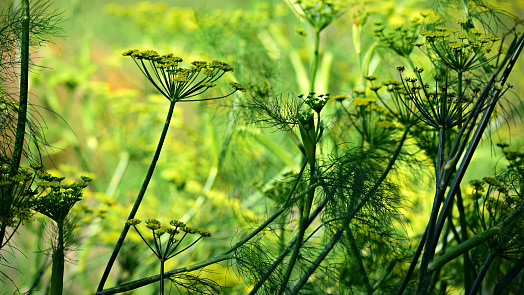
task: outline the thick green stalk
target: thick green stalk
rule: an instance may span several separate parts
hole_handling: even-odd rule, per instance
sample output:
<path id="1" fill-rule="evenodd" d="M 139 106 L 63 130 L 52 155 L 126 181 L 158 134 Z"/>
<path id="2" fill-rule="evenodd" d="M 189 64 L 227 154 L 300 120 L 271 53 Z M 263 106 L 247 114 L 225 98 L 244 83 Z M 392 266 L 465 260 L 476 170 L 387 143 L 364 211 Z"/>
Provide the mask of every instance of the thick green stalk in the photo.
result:
<path id="1" fill-rule="evenodd" d="M 27 118 L 28 92 L 29 53 L 29 41 L 30 19 L 30 15 L 29 0 L 23 0 L 21 4 L 22 14 L 21 49 L 20 47 L 21 55 L 19 100 L 17 124 L 12 160 L 10 170 L 10 175 L 15 175 L 18 170 L 23 152 L 24 146 L 24 141 Z"/>
<path id="2" fill-rule="evenodd" d="M 50 295 L 61 295 L 63 291 L 64 262 L 64 220 L 57 220 L 58 236 L 56 248 L 53 253 L 53 259 L 51 281 L 51 288 Z"/>
<path id="3" fill-rule="evenodd" d="M 311 206 L 315 195 L 315 190 L 313 189 L 308 194 L 305 200 L 301 201 L 303 204 L 300 208 L 299 232 L 294 247 L 293 251 L 289 260 L 288 265 L 283 275 L 282 283 L 278 294 L 282 294 L 285 292 L 285 288 L 289 280 L 299 254 L 305 232 L 308 225 L 309 215 L 311 210 Z M 311 69 L 310 78 L 309 93 L 314 92 L 319 61 L 319 54 L 320 34 L 321 30 L 315 29 L 313 59 Z M 315 156 L 316 142 L 317 138 L 311 138 L 316 141 L 312 143 L 313 147 L 312 155 L 313 159 L 308 159 L 310 167 L 310 184 L 315 180 L 313 180 L 315 173 Z"/>
<path id="4" fill-rule="evenodd" d="M 450 261 L 472 249 L 482 243 L 488 240 L 492 237 L 497 234 L 501 232 L 501 226 L 495 226 L 491 228 L 474 236 L 460 244 L 449 248 L 447 252 L 441 256 L 435 259 L 429 264 L 428 269 L 429 271 L 433 271 L 440 268 L 444 265 Z"/>
<path id="5" fill-rule="evenodd" d="M 148 186 L 151 179 L 161 152 L 167 133 L 173 113 L 173 111 L 176 101 L 172 100 L 170 104 L 167 116 L 156 150 L 144 180 L 140 191 L 136 199 L 133 207 L 131 211 L 127 220 L 133 219 L 137 212 Z M 122 246 L 130 227 L 126 222 L 118 240 L 116 244 L 112 254 L 108 262 L 98 287 L 97 292 L 102 291 L 109 274 L 114 263 Z"/>

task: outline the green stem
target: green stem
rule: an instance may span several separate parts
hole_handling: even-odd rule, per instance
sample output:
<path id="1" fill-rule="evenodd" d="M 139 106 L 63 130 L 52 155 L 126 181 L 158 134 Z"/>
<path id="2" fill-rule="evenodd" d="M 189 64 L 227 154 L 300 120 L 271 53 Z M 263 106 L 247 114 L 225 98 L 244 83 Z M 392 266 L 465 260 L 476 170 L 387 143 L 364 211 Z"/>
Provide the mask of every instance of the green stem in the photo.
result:
<path id="1" fill-rule="evenodd" d="M 53 253 L 53 260 L 51 280 L 51 288 L 50 295 L 61 295 L 63 291 L 63 286 L 64 264 L 64 220 L 57 220 L 58 236 L 56 248 Z"/>
<path id="2" fill-rule="evenodd" d="M 474 295 L 478 292 L 490 266 L 494 259 L 495 259 L 496 255 L 493 250 L 491 251 L 485 261 L 474 283 L 471 287 L 471 290 L 465 290 L 467 291 L 463 294 L 466 294 L 466 292 L 470 295 Z"/>
<path id="3" fill-rule="evenodd" d="M 10 170 L 10 175 L 15 175 L 18 170 L 23 152 L 24 146 L 24 141 L 27 117 L 28 93 L 28 83 L 29 61 L 29 45 L 30 15 L 29 0 L 23 0 L 21 4 L 21 8 L 23 12 L 22 21 L 21 44 L 20 50 L 21 52 L 19 102 L 17 124 L 13 154 Z"/>
<path id="4" fill-rule="evenodd" d="M 127 220 L 133 219 L 137 212 L 148 186 L 151 179 L 156 166 L 157 161 L 158 161 L 163 144 L 166 137 L 167 133 L 173 113 L 173 111 L 176 101 L 172 100 L 170 103 L 169 110 L 166 119 L 158 144 L 154 155 L 144 180 L 140 191 L 136 199 L 133 207 L 131 211 Z M 116 259 L 125 239 L 130 227 L 126 222 L 120 236 L 116 244 L 112 254 L 107 264 L 104 272 L 98 287 L 97 291 L 102 291 L 108 277 L 112 267 Z"/>
<path id="5" fill-rule="evenodd" d="M 428 266 L 428 271 L 433 271 L 440 268 L 445 264 L 459 256 L 462 255 L 471 249 L 484 242 L 500 232 L 501 230 L 501 226 L 495 226 L 472 237 L 460 244 L 449 248 L 447 252 L 441 256 L 433 260 Z"/>
<path id="6" fill-rule="evenodd" d="M 256 294 L 265 282 L 275 270 L 281 263 L 291 250 L 291 249 L 295 244 L 298 238 L 298 232 L 290 241 L 287 246 L 283 248 L 278 257 L 275 259 L 270 267 L 268 267 L 266 271 L 256 284 L 249 294 Z M 308 222 L 308 226 L 313 222 L 327 204 L 328 199 L 326 198 L 321 204 L 317 206 L 317 207 L 310 216 Z M 281 272 L 281 276 L 283 275 Z"/>
<path id="7" fill-rule="evenodd" d="M 438 152 L 436 167 L 436 190 L 432 210 L 427 227 L 427 231 L 428 233 L 426 237 L 425 245 L 432 245 L 436 223 L 439 213 L 440 205 L 442 201 L 442 192 L 446 189 L 442 184 L 442 178 L 444 171 L 443 163 L 444 161 L 443 156 L 445 149 L 445 128 L 441 127 L 439 131 Z M 432 249 L 424 246 L 424 252 L 422 258 L 418 280 L 417 290 L 416 293 L 420 294 L 424 293 L 429 281 L 429 277 L 427 267 L 433 254 Z M 419 242 L 424 244 L 424 241 Z"/>
<path id="8" fill-rule="evenodd" d="M 469 239 L 468 230 L 468 225 L 466 219 L 466 215 L 462 195 L 460 189 L 457 192 L 457 199 L 456 201 L 459 214 L 461 240 L 465 241 Z M 463 293 L 468 293 L 472 286 L 472 282 L 474 278 L 474 266 L 471 260 L 468 252 L 466 251 L 463 255 L 463 262 L 464 280 L 465 278 L 464 284 L 464 288 L 465 292 Z"/>
<path id="9" fill-rule="evenodd" d="M 346 233 L 347 238 L 348 238 L 353 255 L 357 261 L 361 275 L 365 284 L 368 294 L 371 295 L 373 292 L 373 288 L 370 283 L 369 279 L 366 272 L 362 258 L 360 254 L 360 251 L 357 245 L 357 243 L 352 232 L 351 228 L 348 226 Z"/>
<path id="10" fill-rule="evenodd" d="M 160 294 L 163 295 L 164 295 L 164 280 L 165 279 L 164 268 L 165 262 L 162 258 L 160 261 Z"/>
<path id="11" fill-rule="evenodd" d="M 310 81 L 309 92 L 314 92 L 319 61 L 319 46 L 320 34 L 320 30 L 315 30 L 315 35 L 314 52 L 311 70 L 310 77 Z"/>

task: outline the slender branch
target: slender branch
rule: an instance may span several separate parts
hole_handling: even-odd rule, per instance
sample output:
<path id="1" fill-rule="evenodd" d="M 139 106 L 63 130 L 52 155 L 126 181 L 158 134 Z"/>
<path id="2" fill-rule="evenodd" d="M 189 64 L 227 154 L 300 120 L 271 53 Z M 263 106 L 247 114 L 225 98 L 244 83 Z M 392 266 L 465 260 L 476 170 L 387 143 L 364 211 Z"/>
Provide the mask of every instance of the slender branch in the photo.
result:
<path id="1" fill-rule="evenodd" d="M 371 295 L 373 292 L 373 288 L 371 285 L 364 266 L 360 252 L 353 234 L 351 229 L 348 225 L 347 229 L 346 234 L 349 240 L 351 248 L 359 266 L 359 270 L 360 272 L 366 287 L 368 294 Z"/>
<path id="2" fill-rule="evenodd" d="M 491 251 L 485 261 L 474 283 L 471 287 L 469 292 L 469 295 L 475 295 L 480 288 L 483 281 L 491 264 L 496 257 L 496 254 L 492 251 Z"/>
<path id="3" fill-rule="evenodd" d="M 156 166 L 157 161 L 158 161 L 163 144 L 166 137 L 167 133 L 173 113 L 173 111 L 176 101 L 172 100 L 170 104 L 167 116 L 156 150 L 144 180 L 140 191 L 136 199 L 133 207 L 131 211 L 127 220 L 133 219 L 137 212 L 148 186 L 151 179 Z M 98 287 L 97 291 L 103 290 L 106 281 L 108 277 L 112 267 L 116 259 L 125 239 L 130 227 L 126 222 L 120 236 L 116 244 L 112 254 L 107 264 Z"/>
<path id="4" fill-rule="evenodd" d="M 290 278 L 299 254 L 302 244 L 306 229 L 309 227 L 309 220 L 311 208 L 315 193 L 315 189 L 311 189 L 307 195 L 306 199 L 300 199 L 303 203 L 300 214 L 300 224 L 299 230 L 292 254 L 289 260 L 288 265 L 284 273 L 283 279 L 281 284 L 280 289 L 278 294 L 283 294 Z M 316 150 L 316 143 L 313 143 L 312 151 L 312 155 L 313 159 L 309 159 L 310 171 L 310 187 L 315 181 L 315 176 L 316 172 L 315 167 L 316 162 L 315 158 Z"/>
<path id="5" fill-rule="evenodd" d="M 497 284 L 495 287 L 494 293 L 492 294 L 501 294 L 505 287 L 507 287 L 512 280 L 524 269 L 524 257 L 523 255 L 516 263 L 506 274 Z"/>

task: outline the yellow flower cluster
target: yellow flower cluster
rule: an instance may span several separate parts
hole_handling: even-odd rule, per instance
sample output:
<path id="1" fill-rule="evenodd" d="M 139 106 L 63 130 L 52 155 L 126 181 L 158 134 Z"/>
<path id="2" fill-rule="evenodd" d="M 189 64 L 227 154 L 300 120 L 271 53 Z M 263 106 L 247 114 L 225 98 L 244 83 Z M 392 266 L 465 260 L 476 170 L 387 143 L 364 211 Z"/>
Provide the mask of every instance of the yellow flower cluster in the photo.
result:
<path id="1" fill-rule="evenodd" d="M 122 55 L 131 57 L 146 77 L 164 97 L 176 102 L 199 95 L 216 86 L 215 82 L 223 76 L 227 72 L 233 72 L 235 68 L 224 62 L 215 60 L 209 63 L 205 61 L 193 61 L 189 68 L 179 67 L 183 59 L 172 54 L 161 55 L 153 50 L 146 50 L 142 51 L 134 49 L 125 51 Z M 221 98 L 229 95 L 236 91 L 246 91 L 245 87 L 238 83 L 232 81 L 231 85 L 234 89 L 232 92 L 224 96 L 213 99 Z"/>
<path id="2" fill-rule="evenodd" d="M 496 55 L 492 56 L 487 56 L 491 51 L 494 43 L 501 39 L 483 34 L 476 30 L 467 31 L 437 26 L 432 30 L 421 31 L 419 34 L 426 38 L 426 43 L 436 55 L 434 55 L 440 59 L 451 68 L 458 72 L 465 72 L 476 68 L 496 58 Z"/>
<path id="3" fill-rule="evenodd" d="M 355 97 L 352 103 L 354 106 L 359 107 L 365 107 L 372 104 L 376 103 L 376 99 L 372 98 L 368 98 L 364 97 L 364 98 L 359 97 Z"/>

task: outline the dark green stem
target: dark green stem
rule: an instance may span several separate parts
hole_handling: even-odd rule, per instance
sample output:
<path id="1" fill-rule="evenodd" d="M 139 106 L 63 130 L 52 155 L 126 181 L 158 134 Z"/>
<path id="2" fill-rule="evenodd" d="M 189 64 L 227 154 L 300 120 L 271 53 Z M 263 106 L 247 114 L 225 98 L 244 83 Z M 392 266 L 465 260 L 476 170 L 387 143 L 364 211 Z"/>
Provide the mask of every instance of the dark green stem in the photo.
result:
<path id="1" fill-rule="evenodd" d="M 164 268 L 165 262 L 162 258 L 160 261 L 160 294 L 163 295 L 164 295 L 164 280 L 165 279 Z"/>
<path id="2" fill-rule="evenodd" d="M 510 283 L 524 268 L 524 256 L 522 256 L 516 263 L 497 284 L 495 287 L 493 294 L 502 294 L 502 292 Z"/>
<path id="3" fill-rule="evenodd" d="M 434 231 L 435 231 L 435 226 L 439 213 L 440 205 L 442 201 L 442 192 L 445 188 L 442 182 L 441 183 L 444 170 L 443 163 L 444 161 L 443 156 L 445 149 L 445 128 L 441 127 L 439 131 L 438 152 L 436 167 L 436 188 L 431 215 L 427 227 L 427 231 L 428 233 L 426 237 L 425 245 L 431 245 Z M 417 288 L 417 294 L 423 294 L 429 282 L 429 276 L 427 271 L 427 267 L 433 254 L 430 248 L 425 247 L 421 262 Z M 422 240 L 420 243 L 424 243 Z"/>
<path id="4" fill-rule="evenodd" d="M 50 295 L 61 295 L 63 291 L 63 286 L 64 264 L 64 220 L 57 220 L 58 236 L 56 248 L 53 253 L 53 259 L 51 281 L 51 288 Z"/>
<path id="5" fill-rule="evenodd" d="M 459 214 L 461 240 L 465 241 L 469 239 L 468 231 L 468 227 L 466 219 L 466 215 L 462 195 L 460 189 L 457 192 L 457 207 Z M 465 252 L 463 255 L 463 262 L 464 280 L 465 278 L 464 284 L 464 288 L 465 292 L 463 293 L 468 293 L 472 286 L 472 282 L 474 277 L 474 266 L 470 258 L 469 252 Z"/>
<path id="6" fill-rule="evenodd" d="M 478 293 L 476 292 L 480 289 L 482 281 L 483 281 L 491 264 L 495 258 L 497 256 L 492 252 L 494 251 L 491 251 L 485 261 L 473 285 L 472 285 L 470 290 L 467 290 L 469 295 L 474 295 Z"/>
<path id="7" fill-rule="evenodd" d="M 20 88 L 18 113 L 17 124 L 13 154 L 10 170 L 10 175 L 15 175 L 18 170 L 23 152 L 24 146 L 24 141 L 27 117 L 28 93 L 28 83 L 29 61 L 29 33 L 30 15 L 29 0 L 23 0 L 21 4 L 21 8 L 23 12 L 22 20 L 21 45 L 20 52 L 21 50 L 20 81 Z"/>
<path id="8" fill-rule="evenodd" d="M 131 211 L 127 220 L 133 219 L 137 212 L 148 186 L 151 179 L 160 155 L 161 150 L 165 140 L 172 116 L 174 107 L 176 102 L 173 99 L 170 103 L 169 110 L 166 119 L 158 144 L 154 155 L 144 180 L 140 191 L 136 199 L 133 207 Z M 118 240 L 116 244 L 112 254 L 108 262 L 98 287 L 97 292 L 103 290 L 106 281 L 108 277 L 112 267 L 116 259 L 125 239 L 130 227 L 126 222 Z"/>
<path id="9" fill-rule="evenodd" d="M 353 234 L 351 228 L 348 226 L 346 233 L 346 235 L 348 238 L 353 255 L 356 259 L 359 266 L 359 270 L 360 272 L 366 287 L 368 294 L 371 295 L 373 292 L 373 288 L 370 283 L 367 275 L 366 272 L 360 252 Z"/>
<path id="10" fill-rule="evenodd" d="M 421 254 L 424 247 L 427 236 L 428 229 L 427 226 L 421 238 L 421 241 L 418 246 L 407 272 L 403 279 L 403 280 L 396 294 L 398 295 L 403 294 L 404 291 L 407 286 L 412 275 L 414 271 Z"/>

